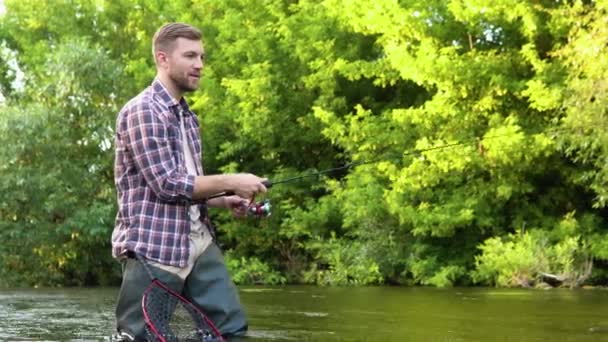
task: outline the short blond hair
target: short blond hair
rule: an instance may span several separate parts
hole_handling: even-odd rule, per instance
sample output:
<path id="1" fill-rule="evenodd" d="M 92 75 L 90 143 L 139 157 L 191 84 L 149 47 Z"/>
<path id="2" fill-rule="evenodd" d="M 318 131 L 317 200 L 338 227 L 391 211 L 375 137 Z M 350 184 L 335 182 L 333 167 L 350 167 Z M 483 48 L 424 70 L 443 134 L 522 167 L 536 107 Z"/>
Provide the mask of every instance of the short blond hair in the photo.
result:
<path id="1" fill-rule="evenodd" d="M 156 52 L 161 51 L 170 53 L 174 47 L 175 41 L 179 38 L 184 38 L 192 40 L 202 40 L 202 34 L 200 30 L 190 25 L 182 23 L 169 23 L 160 27 L 153 37 L 152 48 L 152 52 L 155 59 Z"/>

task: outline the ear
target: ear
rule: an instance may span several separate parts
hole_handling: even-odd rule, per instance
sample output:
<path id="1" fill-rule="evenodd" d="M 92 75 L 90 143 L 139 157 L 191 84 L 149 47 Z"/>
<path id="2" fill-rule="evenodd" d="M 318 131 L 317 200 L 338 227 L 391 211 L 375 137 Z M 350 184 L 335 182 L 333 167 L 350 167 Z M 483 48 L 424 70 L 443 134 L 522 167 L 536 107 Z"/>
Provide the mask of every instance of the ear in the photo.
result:
<path id="1" fill-rule="evenodd" d="M 167 53 L 163 51 L 160 50 L 156 52 L 155 56 L 156 62 L 159 67 L 166 67 L 168 63 L 168 57 L 169 57 Z"/>

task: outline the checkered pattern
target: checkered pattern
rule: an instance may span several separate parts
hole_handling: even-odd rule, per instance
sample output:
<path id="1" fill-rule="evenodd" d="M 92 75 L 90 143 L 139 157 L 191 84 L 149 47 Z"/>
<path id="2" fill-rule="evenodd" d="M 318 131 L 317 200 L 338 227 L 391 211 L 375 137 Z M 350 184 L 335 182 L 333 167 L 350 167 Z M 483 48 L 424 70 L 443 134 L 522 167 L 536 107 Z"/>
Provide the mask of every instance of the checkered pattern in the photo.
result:
<path id="1" fill-rule="evenodd" d="M 200 133 L 198 121 L 183 98 L 179 102 L 173 99 L 157 78 L 150 86 L 126 104 L 118 115 L 116 125 L 115 148 L 115 181 L 119 207 L 114 231 L 112 235 L 112 253 L 114 257 L 122 257 L 128 251 L 133 251 L 152 261 L 172 266 L 185 267 L 189 256 L 189 243 L 190 223 L 188 208 L 192 203 L 192 197 L 195 175 L 188 175 L 182 142 L 179 120 L 183 119 L 198 174 L 202 174 Z M 201 213 L 206 213 L 206 208 L 201 204 Z"/>

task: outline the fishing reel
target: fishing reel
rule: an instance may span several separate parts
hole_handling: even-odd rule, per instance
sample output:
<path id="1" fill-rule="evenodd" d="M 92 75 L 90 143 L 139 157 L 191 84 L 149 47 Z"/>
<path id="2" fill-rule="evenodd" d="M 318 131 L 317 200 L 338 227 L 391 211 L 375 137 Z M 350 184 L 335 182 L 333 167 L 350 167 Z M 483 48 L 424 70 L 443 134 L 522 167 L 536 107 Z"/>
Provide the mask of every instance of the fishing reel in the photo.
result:
<path id="1" fill-rule="evenodd" d="M 233 204 L 233 207 L 246 207 L 246 215 L 249 217 L 263 218 L 267 217 L 271 215 L 271 208 L 270 201 L 267 199 L 257 202 L 253 202 L 255 198 L 255 194 L 247 205 L 247 201 L 242 201 L 238 204 Z M 232 191 L 228 191 L 207 197 L 207 200 L 224 196 L 231 196 L 236 194 Z M 269 181 L 264 181 L 263 184 L 267 187 L 265 188 L 270 188 L 273 184 Z"/>
<path id="2" fill-rule="evenodd" d="M 265 200 L 259 202 L 253 203 L 250 204 L 247 209 L 247 216 L 251 217 L 262 218 L 267 217 L 271 215 L 271 205 L 269 200 L 265 198 Z"/>

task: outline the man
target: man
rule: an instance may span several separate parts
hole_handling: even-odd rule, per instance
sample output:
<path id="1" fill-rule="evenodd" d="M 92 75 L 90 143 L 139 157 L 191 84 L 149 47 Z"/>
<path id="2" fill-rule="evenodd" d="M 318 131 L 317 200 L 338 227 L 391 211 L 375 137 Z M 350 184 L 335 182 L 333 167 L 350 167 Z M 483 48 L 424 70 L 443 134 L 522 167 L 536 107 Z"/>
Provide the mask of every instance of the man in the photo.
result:
<path id="1" fill-rule="evenodd" d="M 151 280 L 134 255 L 141 255 L 152 268 L 155 277 L 200 306 L 224 336 L 243 336 L 247 329 L 246 317 L 241 307 L 237 291 L 229 276 L 220 251 L 214 241 L 214 233 L 207 216 L 207 206 L 231 209 L 236 217 L 246 215 L 246 204 L 255 194 L 266 191 L 262 178 L 249 174 L 204 175 L 201 160 L 201 142 L 197 118 L 189 109 L 182 95 L 198 88 L 204 64 L 205 55 L 199 30 L 189 25 L 173 22 L 160 28 L 153 37 L 153 54 L 157 70 L 156 78 L 148 88 L 127 103 L 117 116 L 115 178 L 119 205 L 114 232 L 112 236 L 113 256 L 121 260 L 123 267 L 123 278 L 116 309 L 118 337 L 123 340 L 145 340 L 145 329 L 141 307 L 141 296 Z M 213 195 L 229 191 L 236 195 L 205 199 Z"/>

